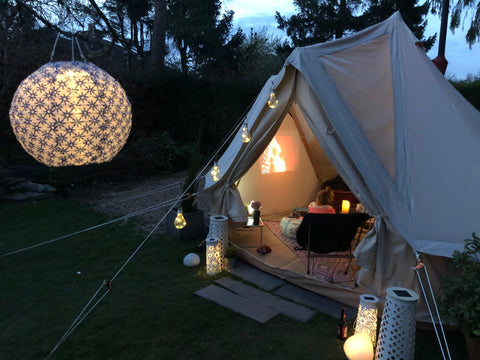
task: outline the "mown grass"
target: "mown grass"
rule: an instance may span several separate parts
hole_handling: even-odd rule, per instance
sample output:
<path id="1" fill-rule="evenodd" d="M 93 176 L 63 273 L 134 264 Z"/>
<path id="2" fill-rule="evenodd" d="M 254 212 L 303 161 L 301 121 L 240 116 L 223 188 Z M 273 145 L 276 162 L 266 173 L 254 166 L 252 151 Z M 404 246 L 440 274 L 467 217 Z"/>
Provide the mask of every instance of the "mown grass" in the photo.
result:
<path id="1" fill-rule="evenodd" d="M 320 313 L 305 324 L 280 315 L 263 325 L 194 295 L 195 291 L 213 282 L 215 278 L 205 275 L 203 264 L 196 268 L 185 268 L 182 263 L 184 255 L 196 250 L 197 241 L 180 242 L 155 234 L 138 252 L 115 279 L 113 289 L 52 355 L 50 359 L 136 359 L 209 359 L 213 358 L 246 359 L 345 359 L 342 348 L 343 343 L 335 338 L 337 320 Z M 0 360 L 25 360 L 42 359 L 46 357 L 104 280 L 112 278 L 147 235 L 138 230 L 134 221 L 128 221 L 121 224 L 117 223 L 26 251 L 0 258 Z M 0 203 L 0 255 L 101 223 L 109 218 L 95 212 L 87 206 L 68 199 L 50 198 L 18 203 L 8 202 Z M 416 358 L 442 358 L 432 333 L 418 332 L 416 347 Z M 451 347 L 453 358 L 465 358 L 463 338 L 453 333 Z"/>

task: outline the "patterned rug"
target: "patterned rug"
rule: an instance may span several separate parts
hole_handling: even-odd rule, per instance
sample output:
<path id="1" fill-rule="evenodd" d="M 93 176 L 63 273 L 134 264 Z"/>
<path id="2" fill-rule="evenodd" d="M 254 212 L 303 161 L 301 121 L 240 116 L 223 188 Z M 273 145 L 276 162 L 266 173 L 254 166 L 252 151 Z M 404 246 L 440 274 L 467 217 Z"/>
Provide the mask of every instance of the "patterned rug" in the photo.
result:
<path id="1" fill-rule="evenodd" d="M 327 255 L 333 257 L 319 257 L 315 258 L 315 265 L 313 271 L 314 278 L 331 283 L 343 283 L 355 281 L 355 276 L 352 267 L 354 264 L 354 258 L 346 275 L 345 272 L 348 265 L 349 259 L 341 256 L 348 255 L 348 252 L 332 252 Z M 281 241 L 307 265 L 307 250 L 297 250 L 294 248 L 299 246 L 296 240 L 288 238 L 282 234 L 279 221 L 264 220 L 264 222 L 273 234 Z"/>

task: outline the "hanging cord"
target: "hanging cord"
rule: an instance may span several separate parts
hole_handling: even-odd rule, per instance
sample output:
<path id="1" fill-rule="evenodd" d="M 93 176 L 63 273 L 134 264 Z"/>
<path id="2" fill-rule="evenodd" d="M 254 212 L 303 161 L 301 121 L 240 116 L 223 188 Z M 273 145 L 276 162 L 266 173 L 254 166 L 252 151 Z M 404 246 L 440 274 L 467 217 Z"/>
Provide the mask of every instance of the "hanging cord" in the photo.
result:
<path id="1" fill-rule="evenodd" d="M 53 60 L 54 55 L 58 41 L 60 34 L 60 32 L 58 32 L 55 40 L 53 48 L 51 54 L 50 58 L 50 62 L 54 61 Z"/>
<path id="2" fill-rule="evenodd" d="M 78 38 L 79 37 L 75 36 L 74 37 L 76 43 L 81 57 L 84 62 L 87 62 L 87 60 L 82 51 L 79 43 Z"/>
<path id="3" fill-rule="evenodd" d="M 126 260 L 113 277 L 109 280 L 104 280 L 101 286 L 97 290 L 67 330 L 44 360 L 48 360 L 50 357 L 67 338 L 93 310 L 113 288 L 113 281 L 123 270 L 143 246 L 151 236 L 164 220 L 169 212 L 173 209 L 176 204 L 179 203 L 189 189 L 199 177 L 198 174 L 196 178 L 187 188 L 172 204 L 169 209 L 157 223 L 150 232 Z M 104 285 L 107 289 L 101 297 L 90 307 L 89 306 L 97 296 Z"/>
<path id="4" fill-rule="evenodd" d="M 169 206 L 173 204 L 174 205 L 179 201 L 186 199 L 191 196 L 195 196 L 199 193 L 197 193 L 187 196 L 182 194 L 180 198 L 171 199 L 159 204 L 154 205 L 144 209 L 137 211 L 103 223 L 68 234 L 24 248 L 0 255 L 0 258 L 5 257 L 29 250 L 61 240 L 65 239 L 69 237 L 102 227 L 119 221 L 126 220 L 132 217 L 144 214 L 145 213 L 163 208 Z"/>
<path id="5" fill-rule="evenodd" d="M 420 254 L 416 252 L 417 265 L 413 268 L 416 272 L 423 295 L 431 318 L 432 324 L 434 328 L 438 343 L 444 360 L 447 359 L 444 349 L 445 348 L 449 360 L 451 360 L 451 357 L 440 314 L 438 308 L 433 290 L 428 273 L 427 269 L 424 263 L 421 262 L 420 258 Z M 434 306 L 436 315 L 438 319 L 438 326 L 436 323 L 434 317 L 424 286 L 420 273 L 422 269 L 424 270 L 426 279 L 430 292 Z M 440 336 L 437 326 L 440 328 L 442 334 L 443 342 Z"/>

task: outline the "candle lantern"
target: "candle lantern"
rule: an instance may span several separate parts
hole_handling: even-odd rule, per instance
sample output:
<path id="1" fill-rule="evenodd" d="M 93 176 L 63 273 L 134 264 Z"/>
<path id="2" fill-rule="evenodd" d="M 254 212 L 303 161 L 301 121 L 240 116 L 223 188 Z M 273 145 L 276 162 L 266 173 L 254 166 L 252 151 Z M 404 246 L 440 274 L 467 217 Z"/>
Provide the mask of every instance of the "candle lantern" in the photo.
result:
<path id="1" fill-rule="evenodd" d="M 60 61 L 45 64 L 21 82 L 13 98 L 9 112 L 12 129 L 17 139 L 25 150 L 38 161 L 46 165 L 56 167 L 109 162 L 121 149 L 127 140 L 131 127 L 131 107 L 124 90 L 116 80 L 103 70 L 91 63 L 74 61 Z"/>
<path id="2" fill-rule="evenodd" d="M 370 338 L 374 348 L 376 343 L 377 328 L 378 298 L 372 295 L 362 294 L 360 297 L 360 301 L 359 305 L 358 312 L 355 329 L 355 334 L 360 333 L 366 333 Z"/>
<path id="3" fill-rule="evenodd" d="M 214 238 L 207 238 L 206 241 L 206 273 L 209 275 L 215 275 L 221 272 L 221 260 L 222 256 L 219 250 L 218 245 L 218 239 Z"/>
<path id="4" fill-rule="evenodd" d="M 343 200 L 342 203 L 342 208 L 341 212 L 347 214 L 349 213 L 350 209 L 350 201 L 346 200 Z"/>

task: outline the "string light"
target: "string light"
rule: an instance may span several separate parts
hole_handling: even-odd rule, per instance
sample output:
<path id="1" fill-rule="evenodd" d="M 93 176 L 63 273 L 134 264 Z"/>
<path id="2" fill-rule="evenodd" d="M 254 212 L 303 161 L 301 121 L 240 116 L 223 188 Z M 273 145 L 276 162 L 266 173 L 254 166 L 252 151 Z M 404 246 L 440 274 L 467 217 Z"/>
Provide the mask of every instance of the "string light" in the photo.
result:
<path id="1" fill-rule="evenodd" d="M 247 143 L 250 142 L 251 138 L 251 135 L 248 128 L 248 124 L 245 122 L 243 127 L 242 128 L 242 132 L 241 136 L 242 140 L 243 143 Z"/>
<path id="2" fill-rule="evenodd" d="M 181 208 L 177 210 L 177 215 L 174 221 L 174 225 L 176 229 L 182 229 L 185 227 L 187 223 L 183 215 L 182 209 Z"/>
<path id="3" fill-rule="evenodd" d="M 275 93 L 275 89 L 273 81 L 272 82 L 272 89 L 268 100 L 267 103 L 270 108 L 275 109 L 278 105 L 278 100 Z"/>
<path id="4" fill-rule="evenodd" d="M 221 175 L 221 174 L 220 170 L 218 166 L 218 162 L 216 161 L 215 161 L 212 169 L 210 173 L 211 179 L 216 182 L 220 179 Z"/>

